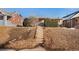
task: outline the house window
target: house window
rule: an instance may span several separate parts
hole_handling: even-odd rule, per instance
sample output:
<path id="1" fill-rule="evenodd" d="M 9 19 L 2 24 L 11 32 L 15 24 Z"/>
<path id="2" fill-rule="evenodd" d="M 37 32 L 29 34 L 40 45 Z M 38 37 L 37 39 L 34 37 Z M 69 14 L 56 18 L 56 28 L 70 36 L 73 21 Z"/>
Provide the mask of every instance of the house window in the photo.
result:
<path id="1" fill-rule="evenodd" d="M 0 12 L 1 15 L 3 13 L 1 12 Z"/>
<path id="2" fill-rule="evenodd" d="M 7 16 L 7 20 L 9 20 L 11 17 L 12 16 Z"/>
<path id="3" fill-rule="evenodd" d="M 76 23 L 78 21 L 76 18 Z"/>
<path id="4" fill-rule="evenodd" d="M 4 16 L 0 15 L 0 20 L 3 20 Z"/>

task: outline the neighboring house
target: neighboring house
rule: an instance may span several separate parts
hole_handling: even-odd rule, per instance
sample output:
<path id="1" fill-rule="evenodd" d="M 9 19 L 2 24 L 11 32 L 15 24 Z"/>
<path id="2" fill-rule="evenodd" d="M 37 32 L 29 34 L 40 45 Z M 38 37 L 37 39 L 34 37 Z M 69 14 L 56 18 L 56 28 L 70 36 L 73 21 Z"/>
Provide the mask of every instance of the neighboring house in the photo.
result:
<path id="1" fill-rule="evenodd" d="M 33 17 L 28 17 L 30 18 L 25 18 L 23 22 L 23 26 L 47 26 L 58 27 L 58 24 L 61 25 L 61 22 L 58 22 L 62 19 L 56 18 L 47 18 L 37 17 L 39 18 Z"/>
<path id="2" fill-rule="evenodd" d="M 31 17 L 31 25 L 33 26 L 37 26 L 39 23 L 39 18 L 37 18 L 33 17 L 32 19 Z"/>
<path id="3" fill-rule="evenodd" d="M 75 12 L 63 17 L 63 26 L 66 27 L 71 28 L 79 25 L 79 11 Z"/>
<path id="4" fill-rule="evenodd" d="M 63 20 L 61 18 L 58 22 L 58 27 L 63 27 L 63 26 L 62 23 L 63 25 Z"/>
<path id="5" fill-rule="evenodd" d="M 31 26 L 44 26 L 44 19 L 43 18 L 31 17 L 29 18 L 27 18 L 30 23 Z"/>
<path id="6" fill-rule="evenodd" d="M 14 12 L 8 12 L 1 10 L 0 11 L 0 26 L 13 26 L 22 25 L 22 15 L 21 17 L 18 13 Z"/>
<path id="7" fill-rule="evenodd" d="M 39 21 L 38 25 L 40 26 L 44 26 L 44 19 L 46 18 L 39 18 L 38 17 Z"/>

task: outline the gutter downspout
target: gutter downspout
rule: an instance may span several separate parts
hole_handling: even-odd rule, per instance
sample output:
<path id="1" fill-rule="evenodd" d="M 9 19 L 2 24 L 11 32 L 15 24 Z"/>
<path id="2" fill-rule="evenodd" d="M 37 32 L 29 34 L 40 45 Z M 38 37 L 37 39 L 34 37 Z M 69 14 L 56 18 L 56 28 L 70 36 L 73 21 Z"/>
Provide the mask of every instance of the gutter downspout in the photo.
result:
<path id="1" fill-rule="evenodd" d="M 8 16 L 4 15 L 4 24 L 6 27 L 7 23 L 7 17 Z"/>

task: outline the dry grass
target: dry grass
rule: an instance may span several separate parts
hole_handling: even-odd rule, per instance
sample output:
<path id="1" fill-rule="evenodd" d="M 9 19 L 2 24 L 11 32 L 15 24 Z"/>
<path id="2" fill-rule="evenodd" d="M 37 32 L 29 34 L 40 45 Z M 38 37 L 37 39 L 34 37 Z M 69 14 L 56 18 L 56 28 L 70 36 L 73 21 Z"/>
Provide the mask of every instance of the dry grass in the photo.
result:
<path id="1" fill-rule="evenodd" d="M 0 46 L 4 44 L 10 40 L 11 39 L 7 39 L 9 38 L 8 31 L 11 29 L 4 26 L 0 26 Z"/>
<path id="2" fill-rule="evenodd" d="M 9 38 L 8 40 L 9 36 L 8 34 L 4 32 L 0 32 L 0 47 L 3 43 L 4 44 L 10 40 Z"/>
<path id="3" fill-rule="evenodd" d="M 12 48 L 17 50 L 27 48 L 34 48 L 37 44 L 33 42 L 37 42 L 35 40 L 35 34 L 36 28 L 34 27 L 24 28 L 20 27 L 22 28 L 18 28 L 14 27 L 16 28 L 11 29 L 8 34 L 11 36 L 7 39 L 10 39 L 10 41 L 5 44 L 4 47 L 7 48 Z"/>
<path id="4" fill-rule="evenodd" d="M 9 44 L 5 45 L 6 48 L 9 48 L 17 50 L 26 49 L 31 49 L 36 47 L 36 45 L 37 47 L 39 43 L 36 42 L 36 39 L 28 39 L 26 40 L 20 40 L 12 42 L 9 41 Z"/>
<path id="5" fill-rule="evenodd" d="M 4 48 L 12 48 L 17 50 L 27 48 L 33 48 L 39 44 L 37 43 L 35 37 L 36 31 L 36 27 L 12 27 L 0 26 L 0 32 L 1 30 L 0 35 L 0 45 L 4 44 Z"/>
<path id="6" fill-rule="evenodd" d="M 48 50 L 79 50 L 79 30 L 75 29 L 77 30 L 66 29 L 58 28 L 48 28 L 50 27 L 44 29 L 44 47 Z"/>
<path id="7" fill-rule="evenodd" d="M 23 49 L 30 49 L 34 48 L 40 44 L 36 38 L 35 37 L 36 31 L 36 27 L 28 27 L 30 28 L 26 27 L 27 28 L 21 27 L 22 28 L 18 27 L 1 27 L 3 28 L 0 27 L 1 32 L 0 33 L 0 45 L 4 44 L 4 48 L 9 48 L 18 50 Z M 75 29 L 71 29 L 65 28 L 66 29 L 60 28 L 55 28 L 57 27 L 54 28 L 50 27 L 46 27 L 45 29 L 44 27 L 44 34 L 43 32 L 44 38 L 43 44 L 41 44 L 46 50 L 79 50 L 79 30 L 77 29 L 73 30 Z"/>

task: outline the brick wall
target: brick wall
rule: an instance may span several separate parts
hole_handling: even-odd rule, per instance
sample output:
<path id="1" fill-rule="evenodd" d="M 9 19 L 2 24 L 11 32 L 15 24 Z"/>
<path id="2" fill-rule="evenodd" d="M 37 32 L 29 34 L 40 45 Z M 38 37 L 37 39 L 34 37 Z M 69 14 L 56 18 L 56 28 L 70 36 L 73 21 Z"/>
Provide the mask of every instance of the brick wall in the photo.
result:
<path id="1" fill-rule="evenodd" d="M 13 14 L 11 18 L 10 17 L 9 21 L 14 24 L 19 25 L 21 24 L 22 18 L 21 16 L 17 14 Z"/>

